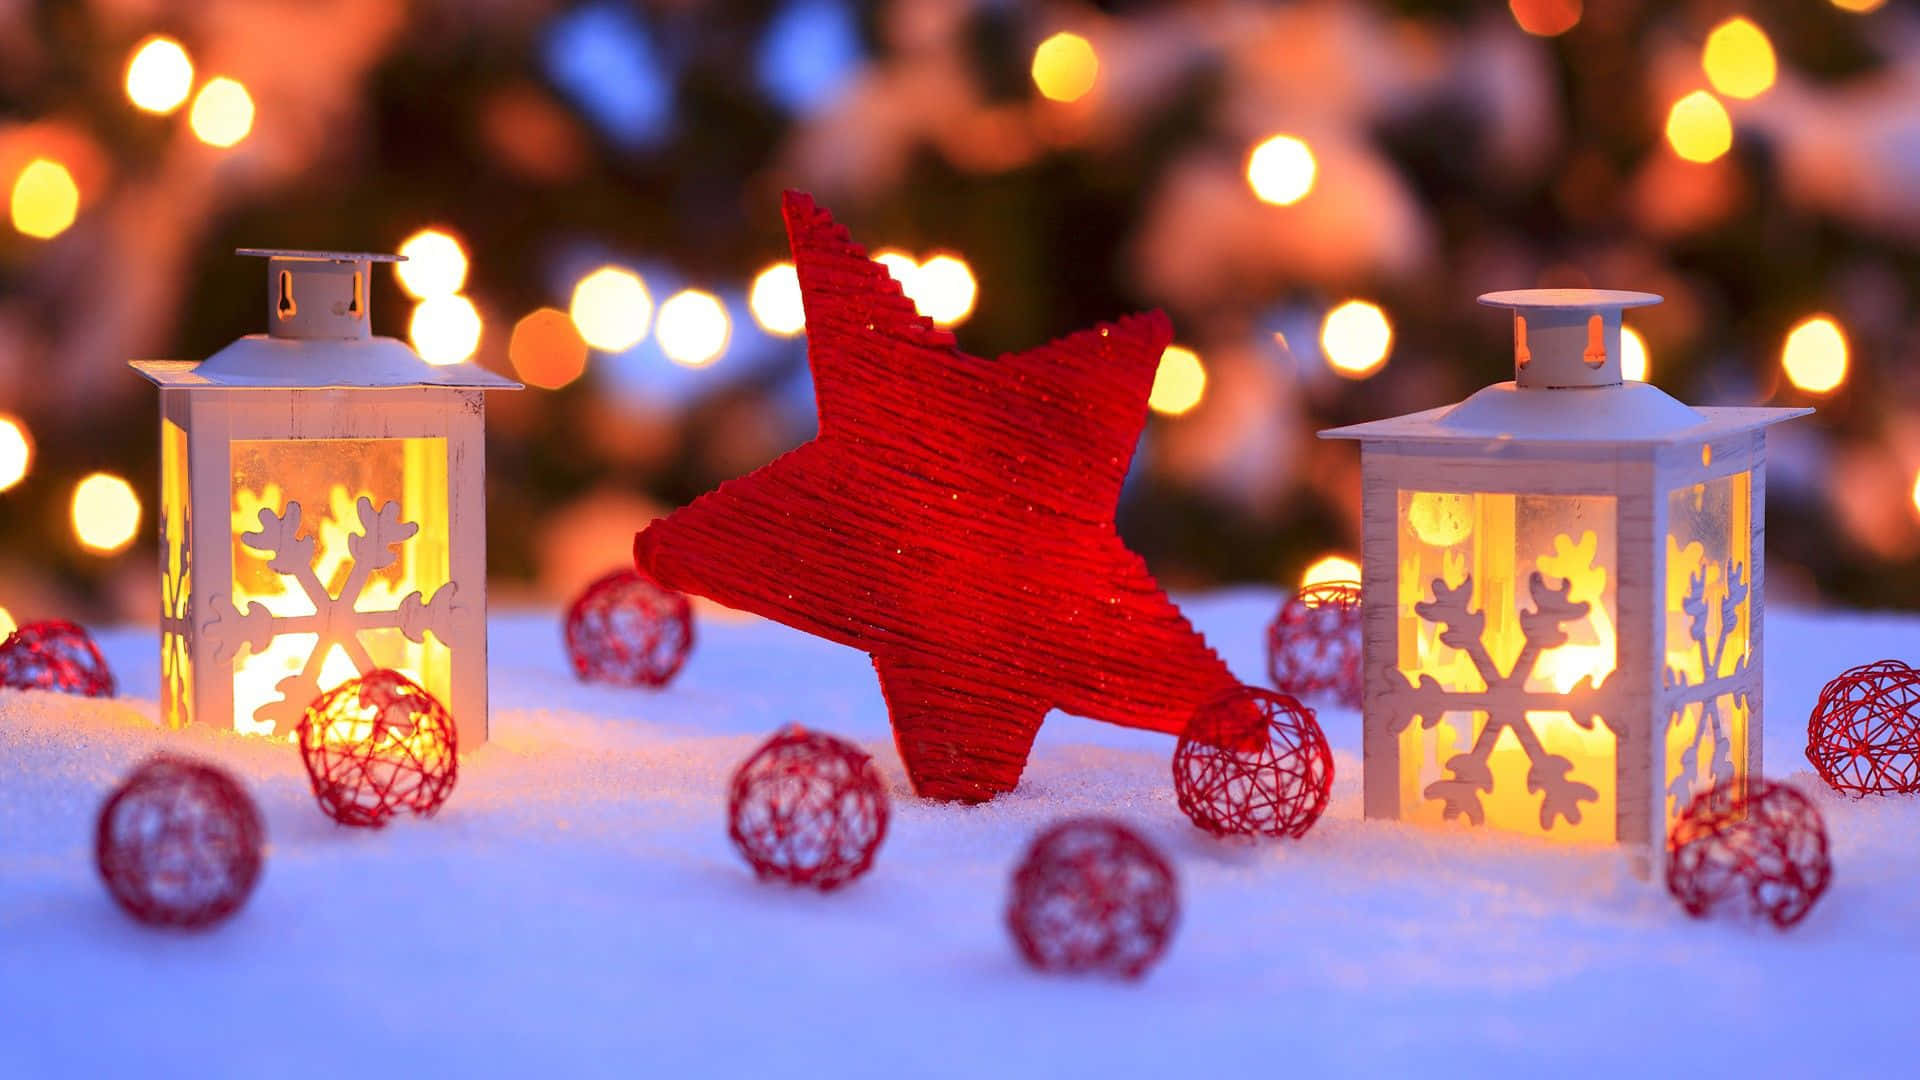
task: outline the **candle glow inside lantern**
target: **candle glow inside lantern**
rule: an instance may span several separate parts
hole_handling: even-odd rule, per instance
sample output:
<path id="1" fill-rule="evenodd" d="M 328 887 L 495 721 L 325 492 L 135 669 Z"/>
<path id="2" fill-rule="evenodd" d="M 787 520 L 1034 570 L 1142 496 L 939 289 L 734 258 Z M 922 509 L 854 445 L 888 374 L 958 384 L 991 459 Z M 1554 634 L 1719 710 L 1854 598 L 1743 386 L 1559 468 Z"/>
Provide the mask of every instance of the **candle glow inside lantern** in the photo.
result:
<path id="1" fill-rule="evenodd" d="M 170 727 L 198 722 L 290 739 L 308 705 L 326 689 L 380 668 L 394 669 L 428 689 L 454 715 L 463 749 L 485 741 L 487 720 L 484 500 L 484 391 L 520 385 L 468 363 L 432 366 L 397 339 L 372 335 L 367 305 L 371 264 L 399 260 L 388 255 L 242 249 L 268 259 L 268 333 L 245 336 L 203 362 L 135 361 L 132 366 L 161 387 L 162 712 Z"/>
<path id="2" fill-rule="evenodd" d="M 1725 778 L 1741 783 L 1760 774 L 1762 560 L 1765 428 L 1809 409 L 1688 407 L 1646 383 L 1622 381 L 1620 362 L 1621 310 L 1659 301 L 1651 294 L 1597 290 L 1527 290 L 1483 295 L 1480 302 L 1514 312 L 1516 375 L 1455 405 L 1320 433 L 1361 442 L 1363 484 L 1364 802 L 1366 816 L 1426 822 L 1459 821 L 1559 840 L 1647 845 L 1659 842 L 1694 794 Z"/>

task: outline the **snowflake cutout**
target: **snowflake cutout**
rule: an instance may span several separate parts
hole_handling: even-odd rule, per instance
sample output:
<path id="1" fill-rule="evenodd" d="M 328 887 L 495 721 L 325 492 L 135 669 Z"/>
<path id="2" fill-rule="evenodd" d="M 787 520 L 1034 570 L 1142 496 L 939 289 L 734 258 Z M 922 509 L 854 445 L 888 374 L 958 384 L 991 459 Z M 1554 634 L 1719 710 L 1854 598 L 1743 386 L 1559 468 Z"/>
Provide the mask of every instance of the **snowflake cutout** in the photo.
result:
<path id="1" fill-rule="evenodd" d="M 276 616 L 259 602 L 249 602 L 243 614 L 225 594 L 211 598 L 212 617 L 201 627 L 215 664 L 230 664 L 244 645 L 259 653 L 281 634 L 315 633 L 318 640 L 301 669 L 275 685 L 281 696 L 257 709 L 253 718 L 278 734 L 291 733 L 309 705 L 325 689 L 318 681 L 327 653 L 339 646 L 361 676 L 378 669 L 360 638 L 362 631 L 393 628 L 418 645 L 430 630 L 442 642 L 449 640 L 452 621 L 459 609 L 453 582 L 442 586 L 424 603 L 420 591 L 408 594 L 392 609 L 361 611 L 357 606 L 374 573 L 396 563 L 402 546 L 418 533 L 418 524 L 401 520 L 399 504 L 389 500 L 376 510 L 370 498 L 362 495 L 354 505 L 361 531 L 347 536 L 350 567 L 336 595 L 321 580 L 316 569 L 316 541 L 312 535 L 301 535 L 301 505 L 290 501 L 282 513 L 263 506 L 258 513 L 259 530 L 241 536 L 244 545 L 269 556 L 268 567 L 278 574 L 292 578 L 313 604 L 314 614 Z"/>
<path id="2" fill-rule="evenodd" d="M 1746 677 L 1750 656 L 1744 646 L 1728 671 L 1720 675 L 1737 622 L 1740 606 L 1750 595 L 1744 566 L 1730 560 L 1725 564 L 1723 578 L 1728 583 L 1718 602 L 1718 628 L 1709 628 L 1709 616 L 1714 610 L 1708 599 L 1707 567 L 1703 567 L 1690 576 L 1688 589 L 1680 608 L 1689 618 L 1689 629 L 1703 677 L 1696 689 L 1708 692 L 1697 700 L 1701 713 L 1695 735 L 1682 752 L 1679 773 L 1666 789 L 1676 807 L 1686 807 L 1694 794 L 1703 748 L 1707 748 L 1711 782 L 1731 781 L 1735 774 L 1727 725 L 1720 704 L 1729 693 L 1745 707 L 1750 690 Z M 1692 685 L 1686 671 L 1669 666 L 1665 671 L 1668 690 L 1683 690 Z M 1684 715 L 1685 705 L 1671 712 L 1669 726 L 1679 725 Z"/>

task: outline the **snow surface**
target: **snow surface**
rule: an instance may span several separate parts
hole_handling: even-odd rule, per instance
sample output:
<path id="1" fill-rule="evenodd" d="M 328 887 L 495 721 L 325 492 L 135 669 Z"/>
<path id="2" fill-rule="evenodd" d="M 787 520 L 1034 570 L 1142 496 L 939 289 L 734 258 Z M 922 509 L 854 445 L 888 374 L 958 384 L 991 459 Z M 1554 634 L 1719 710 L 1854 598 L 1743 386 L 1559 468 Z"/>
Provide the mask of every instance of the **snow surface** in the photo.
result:
<path id="1" fill-rule="evenodd" d="M 452 1074 L 981 1077 L 1500 1074 L 1543 1068 L 1570 1075 L 1903 1072 L 1920 1046 L 1909 993 L 1920 951 L 1920 803 L 1846 800 L 1820 789 L 1802 757 L 1805 718 L 1825 678 L 1858 661 L 1915 654 L 1920 621 L 1775 612 L 1768 621 L 1766 762 L 1815 798 L 1834 839 L 1834 886 L 1792 933 L 1738 917 L 1695 921 L 1612 850 L 1562 850 L 1534 842 L 1360 820 L 1358 715 L 1322 711 L 1338 764 L 1332 809 L 1302 842 L 1215 842 L 1191 827 L 1174 805 L 1167 770 L 1173 740 L 1056 714 L 1047 722 L 1020 790 L 982 808 L 931 804 L 912 798 L 892 747 L 879 690 L 864 656 L 761 621 L 706 613 L 689 666 L 663 693 L 578 686 L 565 665 L 553 616 L 497 616 L 492 627 L 494 740 L 465 759 L 455 796 L 436 819 L 367 832 L 336 827 L 314 807 L 296 751 L 285 745 L 201 729 L 171 734 L 154 727 L 158 651 L 151 631 L 109 632 L 102 642 L 127 696 L 113 701 L 0 693 L 0 1077 L 125 1075 L 422 1077 Z M 267 818 L 271 847 L 260 888 L 229 924 L 198 935 L 146 930 L 120 914 L 93 875 L 89 840 L 100 798 L 131 766 L 162 746 L 222 761 L 248 780 Z M 1001 922 L 1009 870 L 1037 829 L 1063 815 L 1098 812 L 1131 820 L 1177 864 L 1184 910 L 1171 950 L 1141 983 L 1039 976 L 1020 965 Z M 828 897 L 756 883 L 725 838 L 723 788 L 732 768 L 768 733 L 791 720 L 859 739 L 892 782 L 895 821 L 872 874 Z M 1271 593 L 1223 593 L 1190 601 L 1187 610 L 1245 680 L 1263 680 L 1262 628 L 1277 602 Z"/>

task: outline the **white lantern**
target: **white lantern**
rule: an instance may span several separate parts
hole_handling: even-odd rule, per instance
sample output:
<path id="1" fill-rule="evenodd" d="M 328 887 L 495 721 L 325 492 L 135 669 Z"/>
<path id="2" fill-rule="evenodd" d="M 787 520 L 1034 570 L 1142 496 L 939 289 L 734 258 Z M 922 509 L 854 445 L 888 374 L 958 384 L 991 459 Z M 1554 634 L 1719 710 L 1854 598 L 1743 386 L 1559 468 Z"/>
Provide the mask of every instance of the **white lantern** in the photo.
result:
<path id="1" fill-rule="evenodd" d="M 397 261 L 398 256 L 246 249 L 238 253 L 268 258 L 268 333 L 245 336 L 203 362 L 137 361 L 132 366 L 161 387 L 162 711 L 170 727 L 197 721 L 287 739 L 308 705 L 325 690 L 378 667 L 398 670 L 429 690 L 454 716 L 462 749 L 482 744 L 487 736 L 484 391 L 520 385 L 470 364 L 431 366 L 399 340 L 371 335 L 367 303 L 371 263 Z"/>
<path id="2" fill-rule="evenodd" d="M 1364 806 L 1368 817 L 1481 825 L 1564 840 L 1652 846 L 1695 793 L 1717 781 L 1741 782 L 1760 773 L 1765 427 L 1811 410 L 1775 408 L 1691 408 L 1646 383 L 1622 381 L 1621 309 L 1658 302 L 1651 294 L 1594 290 L 1530 290 L 1484 295 L 1480 302 L 1514 311 L 1516 375 L 1455 405 L 1320 433 L 1361 442 L 1363 480 Z"/>

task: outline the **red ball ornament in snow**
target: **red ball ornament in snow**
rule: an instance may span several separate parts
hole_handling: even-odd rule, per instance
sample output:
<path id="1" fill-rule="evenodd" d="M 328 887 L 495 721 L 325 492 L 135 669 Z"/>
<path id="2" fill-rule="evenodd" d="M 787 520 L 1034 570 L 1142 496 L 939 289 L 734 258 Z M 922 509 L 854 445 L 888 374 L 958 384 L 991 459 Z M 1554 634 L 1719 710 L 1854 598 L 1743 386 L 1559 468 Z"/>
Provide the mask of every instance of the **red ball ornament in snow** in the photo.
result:
<path id="1" fill-rule="evenodd" d="M 1361 592 L 1358 582 L 1323 582 L 1303 587 L 1284 602 L 1268 629 L 1268 658 L 1270 679 L 1279 690 L 1300 697 L 1327 696 L 1350 708 L 1359 708 L 1362 698 L 1362 637 Z"/>
<path id="2" fill-rule="evenodd" d="M 1825 685 L 1810 716 L 1806 756 L 1823 780 L 1839 792 L 1858 795 L 1920 792 L 1920 672 L 1898 660 L 1885 660 L 1849 669 Z"/>
<path id="3" fill-rule="evenodd" d="M 449 713 L 432 695 L 400 673 L 382 668 L 342 684 L 321 695 L 307 710 L 297 729 L 298 744 L 316 797 L 323 811 L 343 825 L 378 828 L 401 811 L 424 817 L 432 815 L 450 796 L 457 778 L 456 728 Z"/>
<path id="4" fill-rule="evenodd" d="M 258 879 L 263 863 L 264 826 L 253 800 L 239 782 L 221 768 L 164 754 L 143 764 L 110 795 L 99 814 L 95 838 L 96 866 L 111 896 L 131 916 L 148 925 L 184 928 L 206 927 L 227 918 L 247 900 Z"/>
<path id="5" fill-rule="evenodd" d="M 952 335 L 919 314 L 893 277 L 807 196 L 788 192 L 783 206 L 802 295 L 819 418 L 818 437 L 748 476 L 734 479 L 653 524 L 635 538 L 636 567 L 660 582 L 870 653 L 886 700 L 900 756 L 917 793 L 928 798 L 981 802 L 1015 788 L 1041 722 L 1051 709 L 1176 735 L 1196 706 L 1238 683 L 1114 530 L 1113 513 L 1147 412 L 1147 400 L 1172 329 L 1161 313 L 1125 318 L 1022 353 L 985 361 L 960 352 Z"/>
<path id="6" fill-rule="evenodd" d="M 1034 841 L 1014 874 L 1006 921 L 1018 949 L 1031 967 L 1050 972 L 1091 972 L 1137 978 L 1156 962 L 1167 946 L 1180 911 L 1176 881 L 1168 862 L 1146 841 L 1122 823 L 1101 817 L 1066 820 L 1049 828 Z"/>
<path id="7" fill-rule="evenodd" d="M 773 736 L 737 769 L 730 784 L 728 811 L 729 836 L 759 877 L 831 891 L 867 872 L 886 833 L 891 809 L 884 782 L 869 756 L 848 741 L 793 726 Z"/>
<path id="8" fill-rule="evenodd" d="M 1669 890 L 1689 913 L 1698 917 L 1722 902 L 1745 897 L 1752 909 L 1784 929 L 1800 921 L 1828 886 L 1832 875 L 1826 830 L 1818 811 L 1800 792 L 1783 784 L 1752 778 L 1743 797 L 1736 782 L 1723 783 L 1695 797 L 1672 828 L 1668 841 L 1667 878 Z"/>
<path id="9" fill-rule="evenodd" d="M 1333 776 L 1333 756 L 1312 710 L 1288 695 L 1254 687 L 1242 687 L 1196 710 L 1173 755 L 1173 780 L 1179 806 L 1198 827 L 1215 835 L 1256 835 L 1300 838 L 1319 819 L 1328 804 Z"/>
<path id="10" fill-rule="evenodd" d="M 596 580 L 570 605 L 565 624 L 565 639 L 570 660 L 581 680 L 627 686 L 663 687 L 680 671 L 694 642 L 691 609 L 686 595 L 664 588 L 632 569 L 619 569 Z"/>
<path id="11" fill-rule="evenodd" d="M 115 681 L 96 645 L 83 627 L 65 620 L 42 620 L 20 626 L 0 644 L 0 687 L 49 690 L 92 697 L 111 697 L 115 691 Z"/>

